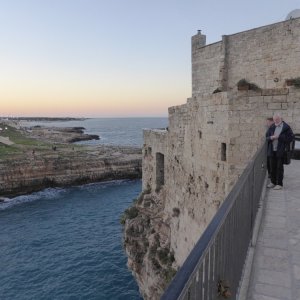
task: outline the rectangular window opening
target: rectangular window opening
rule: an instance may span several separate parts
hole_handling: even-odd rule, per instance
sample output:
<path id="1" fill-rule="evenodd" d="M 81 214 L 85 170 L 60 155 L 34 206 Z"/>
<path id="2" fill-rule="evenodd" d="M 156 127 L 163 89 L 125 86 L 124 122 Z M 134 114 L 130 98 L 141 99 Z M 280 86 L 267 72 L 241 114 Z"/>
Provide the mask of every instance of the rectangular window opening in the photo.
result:
<path id="1" fill-rule="evenodd" d="M 226 161 L 226 143 L 221 143 L 221 161 Z"/>
<path id="2" fill-rule="evenodd" d="M 156 188 L 158 189 L 162 186 L 164 185 L 164 155 L 160 153 L 156 153 Z"/>

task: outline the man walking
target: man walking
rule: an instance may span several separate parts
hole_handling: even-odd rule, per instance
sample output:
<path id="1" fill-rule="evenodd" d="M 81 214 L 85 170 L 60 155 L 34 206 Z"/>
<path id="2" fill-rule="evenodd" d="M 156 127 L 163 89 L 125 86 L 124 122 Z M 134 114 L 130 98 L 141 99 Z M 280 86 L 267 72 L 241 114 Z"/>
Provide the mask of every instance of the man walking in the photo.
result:
<path id="1" fill-rule="evenodd" d="M 283 185 L 283 171 L 284 173 L 283 161 L 284 153 L 287 146 L 293 141 L 294 137 L 293 131 L 288 124 L 284 122 L 279 114 L 275 114 L 273 117 L 274 123 L 269 129 L 266 134 L 266 139 L 268 143 L 268 152 L 267 154 L 270 161 L 271 182 L 266 186 L 270 188 L 274 188 L 274 190 L 278 190 L 282 189 Z"/>

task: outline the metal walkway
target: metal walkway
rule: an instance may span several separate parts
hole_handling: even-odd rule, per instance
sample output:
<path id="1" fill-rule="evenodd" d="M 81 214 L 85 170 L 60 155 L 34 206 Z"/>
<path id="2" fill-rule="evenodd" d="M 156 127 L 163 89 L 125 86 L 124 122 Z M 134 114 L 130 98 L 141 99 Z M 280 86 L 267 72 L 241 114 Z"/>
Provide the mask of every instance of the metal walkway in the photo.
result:
<path id="1" fill-rule="evenodd" d="M 284 185 L 284 190 L 268 190 L 266 195 L 264 212 L 256 246 L 254 257 L 250 284 L 248 290 L 248 295 L 247 300 L 300 300 L 300 161 L 292 160 L 292 164 L 285 166 Z"/>

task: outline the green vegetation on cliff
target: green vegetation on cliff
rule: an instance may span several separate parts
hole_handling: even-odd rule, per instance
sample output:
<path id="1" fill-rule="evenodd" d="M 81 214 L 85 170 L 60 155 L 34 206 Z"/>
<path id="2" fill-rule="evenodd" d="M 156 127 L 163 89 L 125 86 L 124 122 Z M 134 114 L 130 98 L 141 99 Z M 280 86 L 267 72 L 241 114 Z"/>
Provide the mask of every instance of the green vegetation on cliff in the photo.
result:
<path id="1" fill-rule="evenodd" d="M 22 131 L 10 126 L 3 123 L 0 123 L 0 128 L 2 129 L 0 132 L 0 137 L 9 138 L 9 140 L 14 144 L 10 145 L 6 145 L 2 143 L 0 143 L 0 159 L 6 158 L 7 156 L 19 154 L 35 149 L 45 149 L 45 147 L 49 148 L 49 145 L 43 142 L 31 138 L 26 136 Z"/>
<path id="2" fill-rule="evenodd" d="M 17 158 L 21 156 L 33 154 L 38 153 L 43 153 L 47 152 L 51 153 L 54 152 L 52 147 L 53 143 L 47 142 L 30 137 L 28 133 L 21 129 L 16 128 L 8 125 L 4 123 L 0 123 L 0 128 L 2 129 L 0 132 L 0 137 L 8 138 L 14 144 L 8 145 L 0 142 L 0 159 L 13 158 Z M 59 151 L 60 156 L 64 156 L 64 153 L 73 149 L 79 150 L 85 147 L 80 145 L 56 144 L 56 148 L 65 151 Z"/>

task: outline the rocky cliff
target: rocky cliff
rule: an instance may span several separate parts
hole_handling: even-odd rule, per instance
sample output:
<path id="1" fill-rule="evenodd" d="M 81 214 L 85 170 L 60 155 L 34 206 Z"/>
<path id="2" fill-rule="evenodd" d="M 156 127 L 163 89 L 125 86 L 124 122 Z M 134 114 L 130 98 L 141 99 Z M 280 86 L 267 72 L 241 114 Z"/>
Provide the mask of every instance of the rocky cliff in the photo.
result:
<path id="1" fill-rule="evenodd" d="M 144 299 L 158 299 L 175 274 L 177 267 L 175 263 L 174 254 L 170 248 L 170 222 L 167 216 L 164 212 L 165 200 L 166 199 L 163 187 L 158 193 L 152 193 L 149 189 L 144 191 L 135 202 L 133 206 L 126 210 L 121 220 L 124 225 L 124 245 L 128 259 L 128 267 L 132 270 Z"/>
<path id="2" fill-rule="evenodd" d="M 111 180 L 127 178 L 137 178 L 141 177 L 141 150 L 136 148 L 103 146 L 97 147 L 85 147 L 63 148 L 58 147 L 55 151 L 46 149 L 33 150 L 29 152 L 24 151 L 22 155 L 11 155 L 1 159 L 0 156 L 0 195 L 5 196 L 13 195 L 35 191 L 46 187 L 63 186 L 93 182 L 105 180 Z"/>

